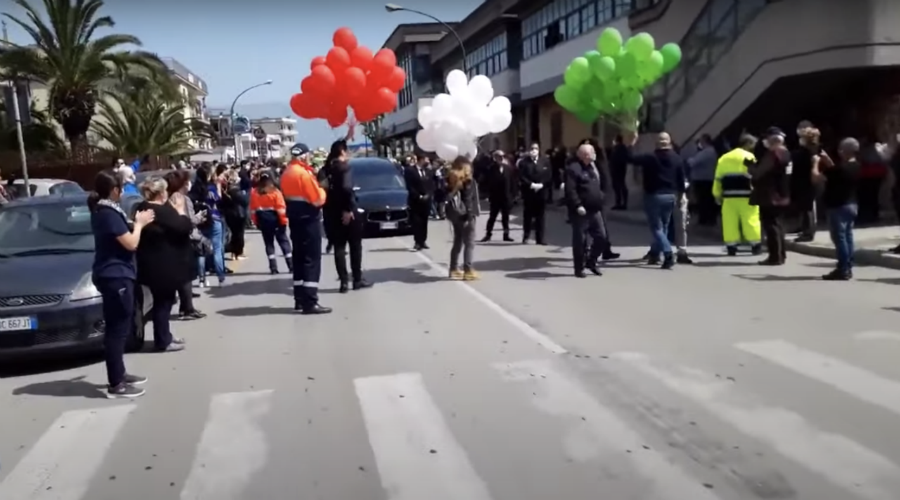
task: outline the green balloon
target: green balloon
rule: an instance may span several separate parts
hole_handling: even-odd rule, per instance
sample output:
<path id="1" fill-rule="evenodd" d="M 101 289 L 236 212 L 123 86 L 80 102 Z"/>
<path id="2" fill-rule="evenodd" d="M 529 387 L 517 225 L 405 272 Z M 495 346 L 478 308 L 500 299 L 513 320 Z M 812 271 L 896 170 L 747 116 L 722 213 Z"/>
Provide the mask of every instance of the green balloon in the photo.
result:
<path id="1" fill-rule="evenodd" d="M 571 111 L 578 105 L 580 98 L 580 93 L 573 87 L 564 84 L 555 89 L 554 94 L 555 101 L 563 108 Z"/>
<path id="2" fill-rule="evenodd" d="M 596 45 L 597 49 L 602 55 L 611 57 L 619 54 L 623 44 L 623 38 L 620 32 L 616 28 L 608 27 L 601 34 L 598 38 Z"/>
<path id="3" fill-rule="evenodd" d="M 643 104 L 643 97 L 641 93 L 637 92 L 629 92 L 623 96 L 622 101 L 622 105 L 625 110 L 631 111 L 635 111 L 639 109 Z"/>
<path id="4" fill-rule="evenodd" d="M 663 59 L 662 73 L 667 73 L 676 68 L 682 60 L 682 52 L 679 45 L 675 43 L 667 43 L 660 48 L 659 51 Z"/>
<path id="5" fill-rule="evenodd" d="M 629 52 L 626 52 L 618 57 L 614 62 L 615 64 L 615 74 L 619 79 L 628 78 L 637 73 L 638 63 L 633 54 Z"/>
<path id="6" fill-rule="evenodd" d="M 655 46 L 655 42 L 652 36 L 648 33 L 642 32 L 631 37 L 625 44 L 626 51 L 634 55 L 637 60 L 646 60 L 654 50 Z"/>
<path id="7" fill-rule="evenodd" d="M 604 88 L 603 82 L 596 78 L 591 78 L 584 86 L 582 89 L 582 93 L 589 98 L 592 98 L 603 94 Z"/>
<path id="8" fill-rule="evenodd" d="M 656 79 L 663 74 L 664 58 L 660 51 L 654 50 L 646 60 L 641 64 L 641 76 L 652 80 Z"/>
<path id="9" fill-rule="evenodd" d="M 590 67 L 592 68 L 596 61 L 602 57 L 603 57 L 598 51 L 594 50 L 590 50 L 585 53 L 583 57 L 588 61 Z"/>
<path id="10" fill-rule="evenodd" d="M 564 74 L 564 81 L 569 85 L 580 87 L 590 79 L 591 75 L 590 66 L 587 59 L 583 57 L 576 57 L 568 66 Z"/>
<path id="11" fill-rule="evenodd" d="M 587 110 L 582 110 L 575 113 L 576 117 L 582 122 L 586 124 L 590 124 L 595 122 L 599 117 L 599 112 L 593 109 Z"/>
<path id="12" fill-rule="evenodd" d="M 593 62 L 592 61 L 591 69 L 595 77 L 604 81 L 613 76 L 616 72 L 616 63 L 614 59 L 608 56 L 602 56 Z"/>

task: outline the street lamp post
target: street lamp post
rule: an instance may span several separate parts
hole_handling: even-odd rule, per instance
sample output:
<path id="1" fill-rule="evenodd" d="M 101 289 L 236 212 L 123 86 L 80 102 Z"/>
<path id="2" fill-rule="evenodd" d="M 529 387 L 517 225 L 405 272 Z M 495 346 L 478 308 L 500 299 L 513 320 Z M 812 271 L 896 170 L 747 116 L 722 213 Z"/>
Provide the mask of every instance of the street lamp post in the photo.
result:
<path id="1" fill-rule="evenodd" d="M 230 108 L 230 117 L 234 144 L 235 158 L 235 162 L 239 162 L 239 157 L 238 148 L 240 143 L 239 134 L 233 131 L 236 119 L 235 112 L 235 105 L 242 96 L 251 90 L 263 86 L 270 85 L 274 82 L 271 79 L 264 82 L 250 86 L 238 94 L 233 101 Z"/>
<path id="2" fill-rule="evenodd" d="M 403 7 L 399 5 L 390 3 L 384 5 L 387 12 L 395 12 L 402 11 L 414 13 L 431 19 L 445 27 L 456 39 L 462 55 L 462 62 L 463 70 L 469 77 L 469 70 L 466 51 L 463 41 L 457 31 L 444 21 L 430 14 L 421 11 Z"/>
<path id="3" fill-rule="evenodd" d="M 17 85 L 16 78 L 11 78 L 7 84 L 11 89 L 12 106 L 13 116 L 15 123 L 17 139 L 19 147 L 19 153 L 21 165 L 21 170 L 24 186 L 25 196 L 30 198 L 31 194 L 27 162 L 26 152 L 23 135 L 23 130 Z M 7 24 L 4 20 L 2 23 L 2 34 L 4 44 L 9 44 L 8 37 Z"/>

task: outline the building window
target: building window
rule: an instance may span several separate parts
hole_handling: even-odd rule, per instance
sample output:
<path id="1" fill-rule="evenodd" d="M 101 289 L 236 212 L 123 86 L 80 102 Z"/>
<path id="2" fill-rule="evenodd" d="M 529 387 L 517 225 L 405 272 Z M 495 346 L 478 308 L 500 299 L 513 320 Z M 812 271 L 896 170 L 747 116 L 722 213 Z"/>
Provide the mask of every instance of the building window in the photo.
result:
<path id="1" fill-rule="evenodd" d="M 523 19 L 522 25 L 522 49 L 523 61 L 537 56 L 556 45 L 578 37 L 600 26 L 605 25 L 618 18 L 629 14 L 632 10 L 632 0 L 555 0 Z"/>
<path id="2" fill-rule="evenodd" d="M 402 88 L 398 94 L 398 107 L 403 108 L 413 103 L 413 96 L 412 87 L 413 83 L 411 78 L 407 77 Z M 399 57 L 398 65 L 404 70 L 407 75 L 411 75 L 413 70 L 413 59 L 412 55 L 408 50 Z"/>
<path id="3" fill-rule="evenodd" d="M 481 74 L 489 77 L 504 71 L 508 68 L 507 45 L 508 37 L 505 31 L 467 54 L 466 59 L 467 66 L 469 70 L 469 79 L 477 74 Z"/>

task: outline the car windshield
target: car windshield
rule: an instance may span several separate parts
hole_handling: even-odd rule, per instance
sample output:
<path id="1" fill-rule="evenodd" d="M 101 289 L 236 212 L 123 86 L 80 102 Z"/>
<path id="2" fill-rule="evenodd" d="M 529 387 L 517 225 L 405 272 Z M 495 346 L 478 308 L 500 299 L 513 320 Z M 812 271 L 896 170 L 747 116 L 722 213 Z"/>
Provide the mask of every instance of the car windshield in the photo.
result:
<path id="1" fill-rule="evenodd" d="M 61 204 L 54 203 L 8 207 L 0 210 L 0 258 L 16 256 L 62 253 L 93 252 L 94 248 L 90 211 L 85 203 Z"/>
<path id="2" fill-rule="evenodd" d="M 394 170 L 380 170 L 370 169 L 363 170 L 352 172 L 355 188 L 361 191 L 376 191 L 399 190 L 406 190 L 406 186 L 402 177 Z"/>

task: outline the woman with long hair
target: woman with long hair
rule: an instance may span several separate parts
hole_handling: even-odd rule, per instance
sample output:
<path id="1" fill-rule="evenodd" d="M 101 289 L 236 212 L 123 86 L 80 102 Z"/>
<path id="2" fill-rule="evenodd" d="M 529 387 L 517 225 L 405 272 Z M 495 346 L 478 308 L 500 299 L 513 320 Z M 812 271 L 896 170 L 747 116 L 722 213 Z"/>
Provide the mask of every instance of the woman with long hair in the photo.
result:
<path id="1" fill-rule="evenodd" d="M 324 208 L 326 231 L 333 246 L 335 267 L 340 281 L 340 293 L 347 293 L 350 289 L 350 279 L 352 278 L 352 290 L 359 290 L 372 286 L 362 277 L 362 240 L 363 222 L 358 218 L 356 194 L 348 161 L 349 157 L 346 140 L 338 140 L 333 143 L 324 168 L 328 170 L 328 194 Z M 350 257 L 350 274 L 347 270 L 346 256 L 348 245 Z"/>
<path id="2" fill-rule="evenodd" d="M 95 244 L 95 253 L 91 279 L 103 298 L 103 313 L 105 328 L 104 343 L 106 367 L 108 380 L 107 398 L 133 398 L 143 395 L 145 391 L 137 386 L 146 382 L 147 378 L 127 373 L 124 362 L 126 344 L 134 326 L 135 307 L 136 302 L 135 293 L 137 272 L 134 254 L 141 239 L 143 229 L 155 219 L 154 211 L 140 210 L 135 214 L 133 229 L 129 228 L 128 218 L 118 203 L 123 191 L 122 179 L 114 173 L 103 171 L 96 176 L 94 191 L 90 193 L 87 201 L 90 211 Z"/>
<path id="3" fill-rule="evenodd" d="M 171 312 L 174 304 L 177 291 L 187 282 L 191 280 L 192 259 L 193 255 L 190 237 L 194 226 L 187 212 L 186 203 L 183 197 L 177 196 L 169 203 L 167 182 L 160 176 L 152 176 L 141 184 L 140 189 L 144 200 L 138 206 L 138 210 L 152 210 L 155 214 L 154 222 L 145 229 L 142 242 L 136 253 L 138 268 L 138 282 L 149 289 L 153 297 L 152 315 L 155 350 L 162 352 L 181 351 L 184 347 L 184 340 L 173 336 L 170 327 Z"/>
<path id="4" fill-rule="evenodd" d="M 187 170 L 175 170 L 167 173 L 164 178 L 168 186 L 169 203 L 175 205 L 183 200 L 188 218 L 191 220 L 193 227 L 190 238 L 191 242 L 191 248 L 190 255 L 193 261 L 189 280 L 185 281 L 178 290 L 179 319 L 186 320 L 200 319 L 207 316 L 194 307 L 193 301 L 194 297 L 192 283 L 194 277 L 199 276 L 200 270 L 197 266 L 200 262 L 199 256 L 203 257 L 203 237 L 197 226 L 203 223 L 206 219 L 206 211 L 196 212 L 192 201 L 187 194 L 191 187 L 190 176 Z"/>
<path id="5" fill-rule="evenodd" d="M 446 215 L 453 228 L 453 241 L 450 254 L 450 267 L 449 278 L 456 280 L 477 280 L 478 276 L 473 267 L 473 256 L 475 244 L 476 219 L 479 212 L 477 192 L 474 181 L 471 162 L 465 157 L 460 156 L 452 163 L 447 176 L 447 190 Z M 463 251 L 463 269 L 459 268 L 459 252 Z"/>
<path id="6" fill-rule="evenodd" d="M 228 250 L 234 261 L 243 260 L 244 256 L 246 219 L 249 203 L 247 195 L 241 190 L 240 177 L 236 171 L 228 171 L 224 177 L 224 195 L 222 199 L 222 209 L 223 219 L 230 231 L 231 237 L 228 243 Z"/>
<path id="7" fill-rule="evenodd" d="M 277 258 L 275 248 L 275 242 L 277 242 L 282 251 L 288 270 L 293 272 L 292 247 L 287 235 L 288 220 L 286 214 L 286 204 L 282 193 L 277 188 L 273 179 L 267 171 L 259 177 L 258 186 L 251 192 L 250 205 L 250 215 L 252 223 L 260 230 L 263 240 L 271 274 L 278 274 Z"/>
<path id="8" fill-rule="evenodd" d="M 194 183 L 190 193 L 195 209 L 206 210 L 207 216 L 206 223 L 200 226 L 201 233 L 211 242 L 212 250 L 213 268 L 220 284 L 224 283 L 226 274 L 224 260 L 224 223 L 219 207 L 221 199 L 221 189 L 216 171 L 209 166 L 203 165 L 197 170 Z M 206 286 L 206 262 L 204 257 L 203 262 L 199 262 L 200 266 L 200 286 Z"/>

